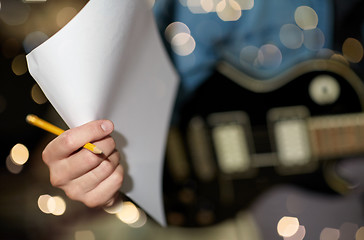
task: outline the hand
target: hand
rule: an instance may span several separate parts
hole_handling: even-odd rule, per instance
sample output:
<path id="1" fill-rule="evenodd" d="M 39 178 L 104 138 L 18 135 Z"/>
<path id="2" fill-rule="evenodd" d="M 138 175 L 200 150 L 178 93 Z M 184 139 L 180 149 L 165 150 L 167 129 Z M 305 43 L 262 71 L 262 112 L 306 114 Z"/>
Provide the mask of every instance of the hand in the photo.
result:
<path id="1" fill-rule="evenodd" d="M 118 152 L 115 148 L 115 141 L 110 135 L 114 128 L 113 123 L 108 120 L 96 120 L 66 131 L 49 143 L 43 152 L 42 156 L 50 171 L 50 180 L 52 185 L 62 189 L 70 199 L 80 201 L 89 207 L 106 207 L 110 206 L 115 202 L 123 180 L 123 169 L 119 162 L 120 156 Z M 93 153 L 81 147 L 90 141 L 104 152 L 98 155 Z"/>

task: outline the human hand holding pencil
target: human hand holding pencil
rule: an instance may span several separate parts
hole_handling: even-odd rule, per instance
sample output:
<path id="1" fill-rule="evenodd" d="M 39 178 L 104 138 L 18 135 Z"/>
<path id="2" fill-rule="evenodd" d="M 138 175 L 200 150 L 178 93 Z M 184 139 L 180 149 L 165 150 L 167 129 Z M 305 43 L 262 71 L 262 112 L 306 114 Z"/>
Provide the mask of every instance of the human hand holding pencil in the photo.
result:
<path id="1" fill-rule="evenodd" d="M 87 207 L 107 207 L 112 205 L 117 199 L 123 179 L 123 169 L 119 162 L 120 156 L 118 152 L 115 148 L 115 141 L 110 135 L 114 128 L 113 123 L 108 120 L 98 120 L 90 122 L 78 127 L 70 129 L 65 131 L 33 115 L 28 115 L 26 120 L 30 123 L 53 133 L 59 135 L 47 145 L 43 152 L 42 156 L 43 160 L 49 168 L 51 184 L 56 187 L 61 188 L 66 194 L 71 199 L 83 202 Z"/>

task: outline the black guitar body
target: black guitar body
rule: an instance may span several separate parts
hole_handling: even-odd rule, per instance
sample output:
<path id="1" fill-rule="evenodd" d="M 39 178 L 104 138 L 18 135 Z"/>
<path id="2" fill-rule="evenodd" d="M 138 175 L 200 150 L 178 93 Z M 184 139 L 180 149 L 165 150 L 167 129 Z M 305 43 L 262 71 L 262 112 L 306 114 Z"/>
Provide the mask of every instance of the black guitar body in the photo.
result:
<path id="1" fill-rule="evenodd" d="M 164 192 L 166 213 L 169 224 L 190 227 L 211 225 L 232 217 L 240 210 L 248 207 L 261 193 L 278 184 L 291 184 L 315 191 L 324 192 L 328 194 L 337 194 L 326 182 L 323 174 L 321 161 L 312 168 L 301 167 L 285 168 L 284 175 L 277 171 L 281 166 L 275 154 L 277 150 L 272 125 L 279 119 L 288 117 L 293 119 L 359 113 L 363 111 L 363 95 L 360 95 L 363 87 L 354 74 L 345 66 L 336 63 L 330 64 L 312 61 L 277 78 L 262 80 L 251 80 L 247 75 L 231 73 L 236 70 L 228 68 L 222 68 L 217 71 L 197 89 L 193 96 L 187 101 L 181 112 L 181 120 L 179 128 L 189 170 L 185 177 L 176 179 L 168 165 L 173 163 L 173 159 L 167 159 L 164 174 Z M 244 137 L 247 143 L 248 154 L 251 158 L 248 167 L 241 171 L 223 170 L 218 162 L 222 161 L 216 151 L 216 136 L 225 135 L 213 135 L 214 129 L 219 126 L 231 126 L 231 123 L 236 124 L 245 132 Z M 208 178 L 201 178 L 199 171 L 203 170 L 203 165 L 195 166 L 194 148 L 198 148 L 200 144 L 196 142 L 191 143 L 191 120 L 197 118 L 207 136 L 205 143 L 201 144 L 210 150 L 211 161 L 203 163 L 212 171 Z M 334 79 L 336 85 L 330 85 L 320 84 L 319 77 Z M 281 114 L 270 114 L 273 109 L 289 109 Z M 296 108 L 306 110 L 303 117 L 300 111 L 294 113 Z M 319 82 L 318 87 L 313 91 L 313 81 Z"/>

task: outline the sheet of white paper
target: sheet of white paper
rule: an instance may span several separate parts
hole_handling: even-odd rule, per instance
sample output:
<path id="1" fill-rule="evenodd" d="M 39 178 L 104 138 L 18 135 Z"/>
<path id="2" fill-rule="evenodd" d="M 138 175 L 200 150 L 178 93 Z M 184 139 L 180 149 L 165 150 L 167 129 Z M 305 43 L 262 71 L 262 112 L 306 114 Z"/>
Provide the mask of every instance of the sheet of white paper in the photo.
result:
<path id="1" fill-rule="evenodd" d="M 177 76 L 170 62 L 159 37 L 151 9 L 143 0 L 90 0 L 80 12 L 64 27 L 52 37 L 28 54 L 27 58 L 29 71 L 40 86 L 49 100 L 69 127 L 74 127 L 96 119 L 111 119 L 115 125 L 115 131 L 113 135 L 116 140 L 118 149 L 125 157 L 123 163 L 125 170 L 125 178 L 122 190 L 158 222 L 165 226 L 165 219 L 162 195 L 162 176 L 164 149 L 167 131 L 172 107 L 178 82 Z"/>

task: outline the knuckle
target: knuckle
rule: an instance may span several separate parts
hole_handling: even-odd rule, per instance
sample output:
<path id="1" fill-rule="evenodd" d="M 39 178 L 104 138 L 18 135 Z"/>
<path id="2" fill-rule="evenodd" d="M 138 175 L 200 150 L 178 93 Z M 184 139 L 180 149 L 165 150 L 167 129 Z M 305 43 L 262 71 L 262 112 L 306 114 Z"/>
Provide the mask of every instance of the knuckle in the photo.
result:
<path id="1" fill-rule="evenodd" d="M 55 187 L 59 187 L 63 185 L 64 183 L 63 179 L 56 174 L 53 174 L 55 173 L 51 171 L 50 176 L 50 181 L 51 185 Z"/>
<path id="2" fill-rule="evenodd" d="M 68 130 L 66 131 L 62 134 L 62 143 L 65 147 L 70 148 L 74 147 L 75 142 L 74 140 L 73 133 L 72 135 L 71 131 Z"/>
<path id="3" fill-rule="evenodd" d="M 50 154 L 48 150 L 48 148 L 45 148 L 42 152 L 42 159 L 44 163 L 49 164 L 50 160 Z"/>
<path id="4" fill-rule="evenodd" d="M 86 206 L 90 208 L 94 208 L 100 206 L 101 204 L 96 198 L 92 197 L 86 197 L 84 201 L 82 201 Z"/>
<path id="5" fill-rule="evenodd" d="M 114 172 L 112 176 L 113 178 L 113 182 L 120 187 L 122 185 L 124 178 L 123 168 L 119 165 Z"/>
<path id="6" fill-rule="evenodd" d="M 116 144 L 115 140 L 111 137 L 109 139 L 109 144 L 111 149 L 115 149 L 116 148 Z"/>
<path id="7" fill-rule="evenodd" d="M 68 197 L 73 200 L 80 201 L 82 201 L 81 195 L 81 191 L 79 187 L 77 186 L 74 186 L 70 187 L 64 190 L 67 196 Z"/>
<path id="8" fill-rule="evenodd" d="M 101 171 L 109 175 L 110 174 L 112 173 L 115 167 L 114 168 L 113 164 L 109 161 L 104 160 L 100 165 Z"/>

